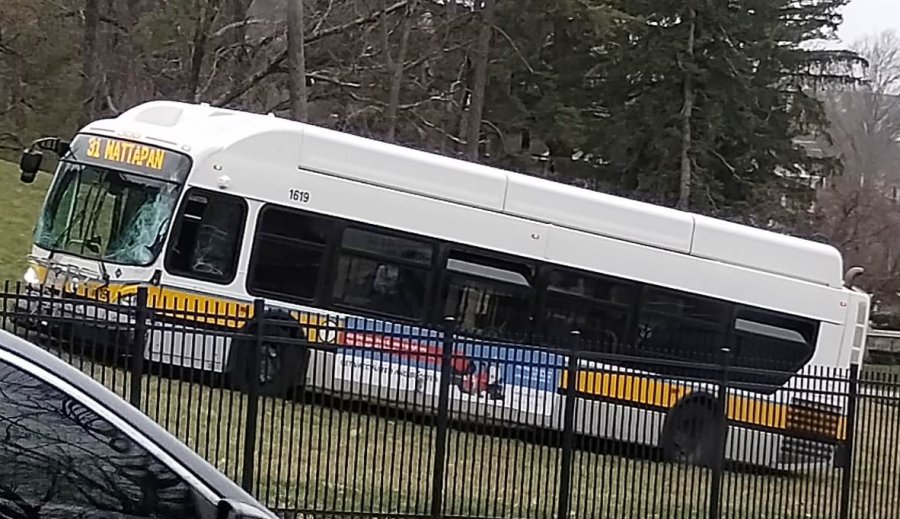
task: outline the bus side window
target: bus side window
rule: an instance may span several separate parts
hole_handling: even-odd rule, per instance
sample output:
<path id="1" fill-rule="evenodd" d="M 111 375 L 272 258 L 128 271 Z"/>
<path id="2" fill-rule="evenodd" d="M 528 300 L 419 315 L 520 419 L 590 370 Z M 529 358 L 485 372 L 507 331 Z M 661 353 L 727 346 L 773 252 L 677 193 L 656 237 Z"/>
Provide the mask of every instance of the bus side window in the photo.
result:
<path id="1" fill-rule="evenodd" d="M 186 197 L 182 205 L 177 233 L 173 238 L 166 262 L 167 270 L 174 274 L 224 284 L 230 283 L 235 277 L 237 264 L 246 216 L 246 204 L 242 199 L 228 195 L 193 192 Z"/>
<path id="2" fill-rule="evenodd" d="M 554 269 L 550 272 L 546 288 L 546 297 L 543 314 L 545 319 L 544 332 L 548 337 L 565 337 L 577 329 L 585 341 L 583 347 L 591 351 L 619 352 L 622 347 L 629 319 L 638 291 L 635 285 L 597 276 L 593 276 L 563 269 Z"/>
<path id="3" fill-rule="evenodd" d="M 642 356 L 666 358 L 691 362 L 718 362 L 720 349 L 725 345 L 725 331 L 729 308 L 729 304 L 708 298 L 657 288 L 648 288 L 642 302 L 636 337 L 635 353 Z"/>
<path id="4" fill-rule="evenodd" d="M 250 266 L 250 273 L 248 277 L 248 291 L 255 295 L 270 295 L 290 300 L 310 301 L 314 299 L 319 287 L 326 250 L 332 234 L 333 221 L 323 216 L 270 206 L 261 210 Z"/>
<path id="5" fill-rule="evenodd" d="M 336 275 L 332 293 L 333 301 L 338 305 L 351 308 L 371 311 L 376 313 L 418 320 L 423 317 L 430 277 L 434 247 L 433 243 L 348 226 L 343 235 L 341 253 L 337 264 Z"/>
<path id="6" fill-rule="evenodd" d="M 737 314 L 734 326 L 734 363 L 738 366 L 753 369 L 762 369 L 795 372 L 802 368 L 812 358 L 815 348 L 817 332 L 817 324 L 810 320 L 763 311 L 741 308 Z M 776 384 L 785 382 L 777 374 L 773 374 Z"/>
<path id="7" fill-rule="evenodd" d="M 531 304 L 534 294 L 532 279 L 533 274 L 528 266 L 489 260 L 472 255 L 451 253 L 446 266 L 447 276 L 443 291 L 445 304 L 444 315 L 456 317 L 461 331 L 487 335 L 497 334 L 504 336 L 529 332 L 531 323 Z"/>

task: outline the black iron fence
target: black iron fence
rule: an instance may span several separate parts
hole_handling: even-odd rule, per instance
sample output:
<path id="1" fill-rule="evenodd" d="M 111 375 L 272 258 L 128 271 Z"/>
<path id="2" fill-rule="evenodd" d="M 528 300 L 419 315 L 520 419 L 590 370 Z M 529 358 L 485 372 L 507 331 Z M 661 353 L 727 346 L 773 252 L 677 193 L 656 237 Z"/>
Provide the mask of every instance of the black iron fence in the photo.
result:
<path id="1" fill-rule="evenodd" d="M 453 320 L 428 328 L 278 310 L 259 300 L 247 305 L 218 303 L 191 296 L 167 297 L 155 288 L 110 292 L 114 304 L 6 286 L 1 320 L 5 327 L 42 345 L 122 395 L 274 510 L 287 516 L 526 518 L 600 517 L 731 518 L 894 518 L 900 514 L 900 378 L 890 372 L 816 367 L 793 373 L 764 358 L 744 363 L 725 339 L 716 344 L 695 344 L 690 359 L 663 350 L 638 352 L 572 335 L 546 339 L 461 330 Z"/>

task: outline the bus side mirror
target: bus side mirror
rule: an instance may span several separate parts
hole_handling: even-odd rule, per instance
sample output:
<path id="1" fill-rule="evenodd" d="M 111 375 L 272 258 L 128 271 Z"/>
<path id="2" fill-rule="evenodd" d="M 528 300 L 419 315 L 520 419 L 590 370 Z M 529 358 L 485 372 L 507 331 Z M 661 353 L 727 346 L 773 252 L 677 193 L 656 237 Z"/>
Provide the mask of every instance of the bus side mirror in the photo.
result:
<path id="1" fill-rule="evenodd" d="M 849 289 L 853 289 L 853 284 L 856 279 L 864 273 L 864 269 L 861 267 L 852 267 L 845 273 L 844 280 L 844 286 Z"/>
<path id="2" fill-rule="evenodd" d="M 23 183 L 29 184 L 34 181 L 40 169 L 43 157 L 41 151 L 46 151 L 54 153 L 61 158 L 69 152 L 70 148 L 70 143 L 61 139 L 53 137 L 45 137 L 35 141 L 24 151 L 20 160 L 20 166 L 21 174 L 20 178 Z"/>
<path id="3" fill-rule="evenodd" d="M 27 150 L 22 155 L 20 162 L 20 168 L 21 172 L 20 179 L 23 183 L 29 184 L 34 181 L 42 163 L 42 152 Z"/>

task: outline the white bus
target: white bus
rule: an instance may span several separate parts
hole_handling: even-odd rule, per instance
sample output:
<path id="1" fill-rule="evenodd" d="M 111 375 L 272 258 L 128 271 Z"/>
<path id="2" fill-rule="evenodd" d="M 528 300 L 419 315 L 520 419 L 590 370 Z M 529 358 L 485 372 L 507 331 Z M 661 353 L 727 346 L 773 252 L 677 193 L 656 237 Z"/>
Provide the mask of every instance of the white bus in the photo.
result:
<path id="1" fill-rule="evenodd" d="M 263 391 L 275 393 L 300 383 L 312 390 L 358 389 L 357 394 L 388 395 L 398 403 L 434 398 L 440 374 L 438 363 L 416 362 L 416 355 L 434 341 L 384 340 L 383 332 L 394 325 L 411 333 L 439 330 L 444 317 L 455 316 L 460 329 L 475 334 L 558 336 L 579 329 L 585 344 L 603 344 L 607 351 L 649 360 L 647 365 L 583 362 L 577 378 L 577 433 L 663 447 L 672 458 L 695 461 L 705 456 L 713 390 L 677 382 L 671 369 L 651 362 L 659 357 L 689 363 L 708 361 L 724 343 L 732 347 L 731 365 L 742 369 L 777 366 L 788 374 L 763 377 L 768 390 L 733 391 L 727 404 L 729 459 L 776 467 L 829 458 L 832 451 L 799 446 L 787 433 L 810 423 L 837 444 L 844 435 L 846 398 L 797 397 L 790 389 L 802 386 L 794 374 L 809 366 L 842 367 L 861 362 L 869 308 L 869 296 L 851 286 L 856 268 L 845 274 L 840 253 L 828 246 L 277 118 L 199 105 L 160 101 L 140 105 L 113 119 L 88 123 L 71 142 L 46 138 L 22 156 L 23 181 L 33 181 L 43 149 L 62 153 L 38 223 L 26 281 L 34 290 L 62 291 L 87 300 L 128 301 L 141 285 L 149 287 L 151 309 L 217 308 L 206 323 L 165 321 L 180 329 L 213 325 L 234 329 L 254 326 L 253 299 L 266 298 L 269 311 L 291 314 L 306 341 L 330 345 L 319 350 L 267 344 L 260 373 L 233 373 L 238 385 L 257 375 Z M 450 409 L 457 414 L 478 405 L 480 416 L 528 427 L 561 428 L 567 356 L 499 343 L 496 347 L 459 346 L 471 356 L 482 354 L 499 362 L 455 364 Z M 249 350 L 225 338 L 157 332 L 148 335 L 146 359 L 217 372 L 235 372 Z M 700 421 L 700 429 L 678 428 L 688 419 Z M 339 332 L 315 333 L 324 321 Z"/>

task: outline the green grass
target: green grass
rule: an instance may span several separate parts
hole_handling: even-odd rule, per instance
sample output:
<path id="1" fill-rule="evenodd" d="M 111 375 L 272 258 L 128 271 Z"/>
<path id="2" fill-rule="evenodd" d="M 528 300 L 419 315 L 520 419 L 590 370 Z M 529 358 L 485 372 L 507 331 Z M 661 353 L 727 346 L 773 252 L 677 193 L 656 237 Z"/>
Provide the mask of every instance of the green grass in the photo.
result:
<path id="1" fill-rule="evenodd" d="M 275 509 L 340 510 L 360 513 L 363 518 L 366 512 L 427 515 L 430 500 L 435 433 L 434 426 L 289 400 L 268 398 L 260 401 L 254 469 L 256 484 L 253 494 Z M 448 440 L 445 497 L 446 513 L 457 516 L 554 518 L 561 451 L 538 442 L 451 429 Z M 711 474 L 708 470 L 606 453 L 598 449 L 584 449 L 574 453 L 572 517 L 706 517 Z M 143 379 L 142 406 L 145 412 L 230 477 L 241 481 L 248 401 L 238 392 L 155 375 Z M 837 518 L 842 471 L 824 465 L 784 474 L 728 470 L 723 477 L 723 517 L 770 518 Z M 900 476 L 900 459 L 894 454 L 900 441 L 900 407 L 885 400 L 866 398 L 860 403 L 853 488 L 853 517 L 889 517 L 883 513 L 900 508 L 900 495 L 894 487 Z M 125 394 L 129 376 L 122 370 L 85 363 L 79 355 L 73 363 L 120 394 Z"/>
<path id="2" fill-rule="evenodd" d="M 49 183 L 49 175 L 43 172 L 33 184 L 27 185 L 19 182 L 19 170 L 16 164 L 0 160 L 0 210 L 2 214 L 0 221 L 0 238 L 2 242 L 0 249 L 0 280 L 20 280 L 25 266 L 25 258 L 30 251 L 35 223 Z"/>

